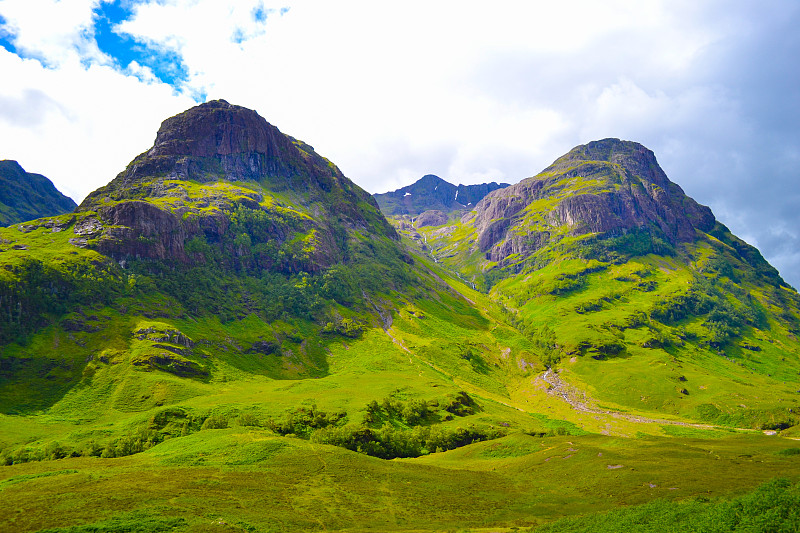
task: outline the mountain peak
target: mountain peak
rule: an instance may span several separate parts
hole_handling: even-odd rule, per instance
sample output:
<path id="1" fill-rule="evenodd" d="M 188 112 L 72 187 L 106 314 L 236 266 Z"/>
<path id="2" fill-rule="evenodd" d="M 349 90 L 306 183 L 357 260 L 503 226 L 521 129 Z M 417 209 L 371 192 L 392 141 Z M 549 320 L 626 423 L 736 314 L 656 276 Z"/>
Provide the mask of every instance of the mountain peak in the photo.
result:
<path id="1" fill-rule="evenodd" d="M 153 147 L 147 154 L 152 157 L 178 155 L 201 157 L 225 156 L 231 154 L 252 152 L 266 154 L 270 152 L 280 132 L 263 118 L 254 110 L 231 104 L 224 100 L 215 100 L 194 107 L 163 121 L 159 130 Z"/>
<path id="2" fill-rule="evenodd" d="M 438 176 L 431 174 L 426 174 L 416 182 L 411 185 L 405 188 L 411 187 L 414 185 L 432 185 L 430 184 L 436 185 L 444 183 L 451 185 L 447 181 L 443 179 Z"/>
<path id="3" fill-rule="evenodd" d="M 607 138 L 574 147 L 542 172 L 561 172 L 585 162 L 605 162 L 620 166 L 633 176 L 658 185 L 664 187 L 671 183 L 659 165 L 653 152 L 640 143 L 612 138 Z"/>
<path id="4" fill-rule="evenodd" d="M 332 191 L 345 189 L 352 193 L 353 186 L 335 165 L 315 152 L 312 147 L 283 133 L 253 110 L 221 100 L 215 100 L 196 106 L 163 121 L 151 148 L 137 157 L 111 183 L 88 196 L 81 208 L 91 208 L 102 198 L 129 198 L 140 194 L 145 189 L 153 195 L 152 184 L 159 180 L 186 180 L 201 183 L 250 181 L 259 183 L 277 191 L 286 191 L 306 196 L 304 201 L 316 201 Z"/>
<path id="5" fill-rule="evenodd" d="M 528 255 L 566 234 L 574 236 L 588 234 L 620 235 L 635 229 L 650 232 L 673 244 L 694 241 L 698 231 L 709 232 L 714 228 L 716 221 L 710 209 L 690 199 L 678 185 L 670 181 L 658 164 L 652 151 L 638 143 L 616 139 L 604 139 L 575 147 L 539 174 L 506 189 L 487 195 L 476 208 L 475 224 L 479 234 L 478 246 L 491 260 L 501 262 L 511 255 Z M 526 206 L 545 199 L 552 204 L 552 209 L 535 224 L 525 220 Z M 511 231 L 520 223 L 526 230 Z"/>
<path id="6" fill-rule="evenodd" d="M 433 174 L 426 174 L 414 183 L 387 193 L 373 195 L 382 211 L 386 215 L 418 215 L 428 210 L 447 211 L 456 211 L 473 208 L 485 196 L 490 192 L 501 188 L 508 187 L 508 184 L 495 182 L 473 185 L 454 185 Z"/>
<path id="7" fill-rule="evenodd" d="M 344 176 L 334 164 L 318 154 L 308 145 L 284 134 L 254 111 L 219 99 L 193 107 L 163 121 L 152 148 L 138 156 L 110 183 L 88 195 L 80 207 L 81 212 L 98 212 L 98 225 L 107 228 L 88 244 L 113 258 L 142 257 L 191 263 L 196 254 L 185 252 L 184 243 L 199 235 L 214 242 L 221 242 L 231 223 L 230 214 L 242 208 L 254 212 L 252 216 L 267 222 L 263 234 L 282 244 L 289 236 L 302 234 L 310 242 L 316 240 L 318 245 L 307 244 L 304 252 L 293 255 L 306 258 L 290 262 L 289 269 L 315 271 L 338 261 L 344 253 L 340 245 L 350 229 L 396 238 L 395 232 L 383 218 L 370 195 Z"/>

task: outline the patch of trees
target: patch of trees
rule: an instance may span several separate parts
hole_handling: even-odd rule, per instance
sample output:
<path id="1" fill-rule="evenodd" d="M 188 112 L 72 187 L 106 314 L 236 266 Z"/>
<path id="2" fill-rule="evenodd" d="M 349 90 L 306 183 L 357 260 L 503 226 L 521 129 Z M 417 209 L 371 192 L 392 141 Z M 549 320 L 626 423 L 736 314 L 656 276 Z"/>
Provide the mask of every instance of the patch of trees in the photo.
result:
<path id="1" fill-rule="evenodd" d="M 129 433 L 106 441 L 90 440 L 82 444 L 72 445 L 56 442 L 51 442 L 36 446 L 28 445 L 14 449 L 4 450 L 0 456 L 0 464 L 9 465 L 33 461 L 52 460 L 70 457 L 90 456 L 108 458 L 122 457 L 140 453 L 170 438 L 189 435 L 201 430 L 228 428 L 229 418 L 226 414 L 215 413 L 193 414 L 180 408 L 167 408 L 154 414 L 147 424 L 135 429 Z"/>
<path id="2" fill-rule="evenodd" d="M 120 269 L 110 262 L 90 261 L 77 261 L 62 270 L 37 259 L 29 258 L 17 265 L 6 265 L 6 271 L 0 277 L 0 345 L 15 341 L 24 341 L 26 336 L 50 323 L 54 317 L 60 316 L 76 305 L 106 304 L 127 289 Z"/>
<path id="3" fill-rule="evenodd" d="M 283 420 L 277 421 L 271 419 L 267 420 L 266 425 L 271 430 L 280 435 L 291 435 L 307 439 L 314 431 L 332 426 L 341 426 L 346 422 L 347 416 L 345 412 L 341 412 L 329 413 L 318 409 L 315 404 L 308 408 L 302 407 L 287 413 Z"/>
<path id="4" fill-rule="evenodd" d="M 317 443 L 334 445 L 372 456 L 387 459 L 403 457 L 416 457 L 430 453 L 458 448 L 475 442 L 497 438 L 505 434 L 501 429 L 470 427 L 444 428 L 439 422 L 474 414 L 481 409 L 473 398 L 463 391 L 442 399 L 428 401 L 417 399 L 405 401 L 389 396 L 380 401 L 374 400 L 367 404 L 361 424 L 349 423 L 344 413 L 329 413 L 319 410 L 315 407 L 292 410 L 280 421 L 267 420 L 266 426 L 281 435 L 294 435 Z"/>
<path id="5" fill-rule="evenodd" d="M 477 442 L 498 438 L 506 434 L 498 429 L 471 427 L 443 428 L 439 426 L 416 426 L 410 429 L 400 429 L 387 424 L 376 430 L 367 426 L 351 425 L 331 428 L 315 432 L 311 437 L 312 442 L 335 445 L 372 456 L 386 459 L 416 457 L 435 452 L 450 450 Z"/>
<path id="6" fill-rule="evenodd" d="M 699 275 L 688 291 L 667 296 L 650 310 L 651 318 L 667 323 L 675 323 L 690 317 L 704 316 L 704 324 L 711 334 L 708 341 L 711 346 L 720 348 L 735 338 L 739 337 L 746 326 L 757 326 L 762 327 L 766 325 L 766 315 L 761 306 L 748 295 L 733 285 L 724 285 L 724 292 L 719 285 Z"/>
<path id="7" fill-rule="evenodd" d="M 620 235 L 611 233 L 599 236 L 586 243 L 578 252 L 579 256 L 587 258 L 593 258 L 603 262 L 618 264 L 624 263 L 632 257 L 643 256 L 650 254 L 665 256 L 674 256 L 676 252 L 674 246 L 667 240 L 659 230 L 648 228 L 633 228 Z"/>

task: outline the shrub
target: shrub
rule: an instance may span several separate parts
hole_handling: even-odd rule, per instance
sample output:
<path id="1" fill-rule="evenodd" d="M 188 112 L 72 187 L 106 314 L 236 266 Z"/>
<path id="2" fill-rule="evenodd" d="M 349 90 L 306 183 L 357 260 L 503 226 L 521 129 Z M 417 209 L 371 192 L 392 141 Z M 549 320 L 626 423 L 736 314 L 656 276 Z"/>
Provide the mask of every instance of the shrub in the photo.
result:
<path id="1" fill-rule="evenodd" d="M 228 428 L 228 417 L 220 414 L 215 414 L 208 417 L 203 423 L 201 429 L 205 430 L 212 429 L 224 429 Z"/>

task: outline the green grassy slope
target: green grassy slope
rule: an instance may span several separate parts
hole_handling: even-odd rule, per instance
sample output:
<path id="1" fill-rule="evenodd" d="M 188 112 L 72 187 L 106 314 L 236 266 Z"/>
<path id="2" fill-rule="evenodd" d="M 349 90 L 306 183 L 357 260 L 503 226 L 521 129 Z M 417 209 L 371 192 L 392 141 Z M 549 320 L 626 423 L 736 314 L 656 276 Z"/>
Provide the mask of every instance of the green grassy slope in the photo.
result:
<path id="1" fill-rule="evenodd" d="M 797 466 L 786 442 L 762 437 L 689 440 L 676 447 L 673 439 L 610 439 L 606 437 L 547 437 L 513 436 L 419 459 L 385 461 L 342 449 L 269 434 L 256 428 L 207 429 L 188 437 L 175 438 L 138 455 L 120 459 L 76 458 L 6 467 L 0 471 L 0 490 L 5 504 L 0 512 L 2 528 L 29 532 L 51 527 L 58 531 L 186 531 L 369 531 L 507 531 L 544 524 L 565 514 L 581 514 L 646 503 L 655 498 L 670 501 L 701 495 L 707 498 L 734 496 Z M 701 474 L 706 469 L 714 470 L 714 478 Z"/>
<path id="2" fill-rule="evenodd" d="M 0 529 L 23 531 L 290 531 L 302 530 L 507 531 L 663 499 L 674 512 L 686 498 L 736 497 L 779 475 L 800 480 L 795 422 L 798 382 L 795 291 L 767 281 L 774 273 L 746 246 L 717 225 L 690 242 L 670 243 L 653 233 L 573 234 L 563 228 L 543 247 L 491 262 L 474 245 L 483 230 L 469 217 L 434 228 L 403 229 L 400 242 L 367 196 L 303 142 L 283 139 L 275 146 L 293 158 L 270 166 L 262 160 L 214 155 L 143 155 L 111 184 L 91 196 L 78 212 L 0 230 L 0 494 Z M 244 159 L 277 171 L 257 178 L 218 174 L 227 167 L 246 174 Z M 179 162 L 195 174 L 178 178 L 163 169 Z M 519 224 L 552 219 L 522 210 Z M 162 152 L 174 146 L 167 131 L 157 139 Z M 232 107 L 218 101 L 209 107 L 216 113 Z"/>
<path id="3" fill-rule="evenodd" d="M 623 194 L 631 182 L 646 183 L 629 169 L 635 164 L 585 161 L 579 147 L 536 177 L 510 188 L 529 201 L 506 218 L 485 220 L 493 205 L 514 202 L 493 194 L 472 215 L 432 227 L 412 228 L 399 216 L 393 220 L 409 244 L 488 295 L 504 312 L 506 321 L 529 337 L 540 360 L 559 369 L 559 376 L 595 408 L 613 408 L 655 416 L 680 416 L 690 420 L 766 429 L 785 429 L 796 424 L 800 383 L 800 296 L 786 285 L 755 249 L 734 237 L 722 224 L 705 221 L 705 231 L 695 228 L 692 238 L 667 235 L 655 217 L 648 224 L 623 230 L 588 231 L 580 216 L 599 226 L 619 223 L 627 216 L 623 210 L 612 222 L 596 222 L 604 202 L 634 203 L 641 200 Z M 508 227 L 504 241 L 484 253 L 478 248 L 487 226 Z M 660 182 L 673 192 L 673 205 L 690 205 L 674 183 Z M 510 255 L 491 259 L 503 242 L 513 244 Z M 520 398 L 530 397 L 537 384 L 519 384 Z M 526 248 L 524 235 L 547 235 L 535 246 Z M 570 213 L 564 202 L 590 207 Z M 626 158 L 628 145 L 617 142 Z M 647 185 L 658 193 L 662 186 Z M 560 219 L 576 217 L 570 224 Z"/>

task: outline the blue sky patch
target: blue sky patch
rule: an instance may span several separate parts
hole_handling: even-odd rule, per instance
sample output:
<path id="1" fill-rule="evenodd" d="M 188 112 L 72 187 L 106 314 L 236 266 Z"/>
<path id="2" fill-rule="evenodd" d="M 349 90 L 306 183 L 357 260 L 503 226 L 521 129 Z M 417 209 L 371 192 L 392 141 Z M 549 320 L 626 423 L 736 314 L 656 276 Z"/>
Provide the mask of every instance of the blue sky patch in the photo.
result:
<path id="1" fill-rule="evenodd" d="M 114 2 L 102 3 L 95 11 L 96 15 L 95 24 L 95 39 L 100 50 L 114 59 L 122 69 L 126 68 L 134 61 L 151 69 L 155 76 L 161 81 L 178 89 L 188 79 L 188 69 L 177 52 L 167 49 L 152 46 L 148 43 L 138 41 L 127 35 L 121 34 L 114 31 L 115 25 L 129 18 L 133 14 L 132 3 L 124 0 L 115 0 Z"/>
<path id="2" fill-rule="evenodd" d="M 266 22 L 269 13 L 274 10 L 267 9 L 261 4 L 254 9 L 252 15 L 255 22 L 261 23 Z"/>
<path id="3" fill-rule="evenodd" d="M 17 50 L 13 43 L 10 39 L 12 34 L 6 30 L 7 20 L 0 15 L 0 46 L 12 53 L 18 54 Z"/>

